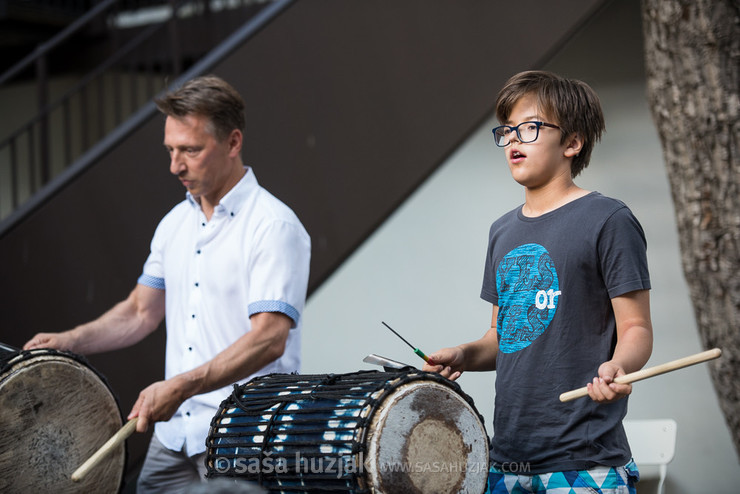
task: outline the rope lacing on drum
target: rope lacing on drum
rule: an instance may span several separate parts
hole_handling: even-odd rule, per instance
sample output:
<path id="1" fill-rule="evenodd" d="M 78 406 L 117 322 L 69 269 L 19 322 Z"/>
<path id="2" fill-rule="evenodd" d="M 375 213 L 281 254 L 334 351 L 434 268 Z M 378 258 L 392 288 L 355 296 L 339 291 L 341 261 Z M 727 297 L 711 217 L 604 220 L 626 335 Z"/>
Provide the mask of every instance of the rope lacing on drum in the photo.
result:
<path id="1" fill-rule="evenodd" d="M 347 394 L 343 392 L 347 387 L 351 387 L 357 384 L 355 381 L 347 382 L 347 386 L 333 389 L 325 387 L 343 381 L 345 376 L 332 374 L 325 376 L 288 374 L 272 374 L 256 378 L 244 385 L 235 384 L 230 397 L 239 408 L 245 412 L 251 412 L 265 410 L 277 403 L 302 401 L 308 396 L 313 400 L 326 399 L 337 399 L 346 398 Z M 285 395 L 275 395 L 262 400 L 253 398 L 251 404 L 245 403 L 242 399 L 242 395 L 246 396 L 251 391 L 262 390 L 266 391 L 284 389 L 288 385 L 294 385 L 312 380 L 320 379 L 308 393 Z M 266 387 L 270 380 L 277 377 L 284 377 L 284 379 L 273 383 L 271 387 Z M 378 371 L 366 371 L 362 374 L 378 373 Z"/>
<path id="2" fill-rule="evenodd" d="M 458 384 L 436 374 L 415 370 L 394 372 L 362 371 L 350 374 L 309 375 L 273 374 L 256 378 L 243 385 L 235 385 L 231 396 L 225 400 L 211 422 L 211 428 L 207 442 L 207 464 L 212 465 L 215 458 L 230 459 L 236 462 L 237 458 L 252 457 L 251 450 L 260 462 L 267 457 L 280 458 L 295 451 L 303 458 L 320 460 L 331 455 L 355 458 L 367 451 L 366 441 L 371 422 L 376 412 L 388 395 L 401 385 L 417 380 L 431 380 L 453 389 L 475 410 L 472 399 L 461 390 Z M 253 475 L 243 475 L 269 488 L 286 489 L 285 482 L 298 481 L 302 475 L 288 475 L 266 474 L 261 470 Z M 361 492 L 356 478 L 337 477 L 316 483 L 316 478 L 311 479 L 312 484 L 321 486 L 318 491 L 339 490 Z M 231 476 L 235 473 L 215 472 L 209 468 L 208 477 L 223 475 Z M 253 438 L 258 435 L 262 435 L 260 445 Z M 318 444 L 311 442 L 314 436 L 319 436 Z M 323 423 L 327 428 L 316 430 Z M 336 422 L 335 426 L 328 426 L 329 422 Z M 481 424 L 484 419 L 478 414 Z M 345 487 L 336 487 L 339 482 Z M 300 490 L 311 490 L 301 486 Z M 323 448 L 334 452 L 327 453 Z"/>
<path id="3" fill-rule="evenodd" d="M 267 429 L 267 434 L 263 437 L 259 458 L 260 464 L 261 466 L 266 455 L 265 450 L 271 443 L 269 438 L 276 435 L 272 433 L 272 427 L 279 412 L 283 410 L 286 404 L 287 403 L 283 403 L 272 413 L 268 422 Z M 258 476 L 259 485 L 263 485 L 263 471 L 264 470 L 260 469 Z"/>
<path id="4" fill-rule="evenodd" d="M 20 350 L 16 353 L 9 353 L 4 355 L 0 355 L 0 376 L 12 368 L 12 366 L 19 362 L 35 356 L 60 356 L 69 358 L 79 363 L 88 368 L 103 382 L 105 386 L 112 390 L 105 376 L 95 369 L 84 356 L 67 351 L 43 348 L 45 349 Z M 114 394 L 117 403 L 118 397 Z"/>
<path id="5" fill-rule="evenodd" d="M 235 386 L 232 395 L 222 403 L 219 413 L 212 420 L 208 441 L 207 465 L 212 466 L 218 461 L 231 461 L 235 466 L 237 459 L 255 459 L 260 462 L 269 456 L 280 459 L 288 451 L 300 451 L 301 461 L 313 458 L 320 460 L 338 454 L 345 460 L 347 455 L 355 455 L 362 449 L 355 444 L 361 435 L 358 430 L 367 426 L 373 414 L 361 413 L 369 405 L 376 408 L 378 400 L 371 398 L 380 391 L 384 394 L 390 386 L 384 381 L 380 385 L 378 379 L 396 379 L 397 375 L 382 374 L 376 371 L 367 371 L 350 375 L 291 375 L 275 374 L 255 379 L 242 386 Z M 354 492 L 362 492 L 351 473 L 320 482 L 322 491 L 334 490 L 338 482 L 345 492 L 350 486 Z M 338 424 L 332 429 L 310 430 L 316 423 L 307 418 L 321 413 Z M 274 476 L 267 478 L 261 470 L 247 477 L 264 485 L 270 482 L 283 482 Z M 304 448 L 306 439 L 314 436 L 318 434 L 320 443 L 312 448 Z M 220 475 L 233 476 L 231 472 L 215 472 L 209 468 L 208 477 Z M 321 434 L 336 433 L 339 440 L 326 440 Z M 262 435 L 259 443 L 253 439 L 255 435 Z M 245 438 L 242 434 L 253 434 Z"/>

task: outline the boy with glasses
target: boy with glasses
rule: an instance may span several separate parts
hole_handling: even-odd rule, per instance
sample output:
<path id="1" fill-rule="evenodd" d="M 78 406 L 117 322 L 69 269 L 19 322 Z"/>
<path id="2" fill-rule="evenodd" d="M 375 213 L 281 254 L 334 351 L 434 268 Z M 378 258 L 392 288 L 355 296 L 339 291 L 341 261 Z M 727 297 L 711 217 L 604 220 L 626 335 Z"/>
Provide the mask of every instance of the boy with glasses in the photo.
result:
<path id="1" fill-rule="evenodd" d="M 491 226 L 481 297 L 493 304 L 491 327 L 478 341 L 436 351 L 425 368 L 455 380 L 465 371 L 497 371 L 489 493 L 537 493 L 554 492 L 622 494 L 633 493 L 637 475 L 622 424 L 632 386 L 614 383 L 614 378 L 640 369 L 648 361 L 652 348 L 646 242 L 640 223 L 622 202 L 579 188 L 573 180 L 588 164 L 593 147 L 604 129 L 604 120 L 598 97 L 587 84 L 541 71 L 526 71 L 511 78 L 497 96 L 496 114 L 502 125 L 493 130 L 496 145 L 504 150 L 512 177 L 524 187 L 525 203 L 500 218 Z M 565 403 L 558 402 L 559 393 L 588 384 L 589 398 Z"/>

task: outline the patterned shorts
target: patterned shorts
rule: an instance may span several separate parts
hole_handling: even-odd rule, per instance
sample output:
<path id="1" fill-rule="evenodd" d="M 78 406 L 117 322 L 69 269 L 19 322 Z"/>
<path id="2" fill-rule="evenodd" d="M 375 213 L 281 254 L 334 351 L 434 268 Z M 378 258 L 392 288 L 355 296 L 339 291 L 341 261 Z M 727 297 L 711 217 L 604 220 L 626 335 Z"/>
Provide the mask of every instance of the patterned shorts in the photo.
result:
<path id="1" fill-rule="evenodd" d="M 487 493 L 496 494 L 630 494 L 636 494 L 635 484 L 639 479 L 639 473 L 633 461 L 622 467 L 597 467 L 587 470 L 575 470 L 529 475 L 525 475 L 520 472 L 507 472 L 492 466 L 489 472 Z"/>

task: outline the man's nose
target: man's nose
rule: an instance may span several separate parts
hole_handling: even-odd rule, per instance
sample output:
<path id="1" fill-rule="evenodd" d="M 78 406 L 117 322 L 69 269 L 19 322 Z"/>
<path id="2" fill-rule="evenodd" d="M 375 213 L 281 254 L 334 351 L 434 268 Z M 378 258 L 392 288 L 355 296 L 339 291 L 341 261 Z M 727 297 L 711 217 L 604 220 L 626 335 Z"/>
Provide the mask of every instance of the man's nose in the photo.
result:
<path id="1" fill-rule="evenodd" d="M 170 172 L 174 175 L 178 175 L 185 169 L 185 165 L 179 152 L 174 149 L 170 154 Z"/>

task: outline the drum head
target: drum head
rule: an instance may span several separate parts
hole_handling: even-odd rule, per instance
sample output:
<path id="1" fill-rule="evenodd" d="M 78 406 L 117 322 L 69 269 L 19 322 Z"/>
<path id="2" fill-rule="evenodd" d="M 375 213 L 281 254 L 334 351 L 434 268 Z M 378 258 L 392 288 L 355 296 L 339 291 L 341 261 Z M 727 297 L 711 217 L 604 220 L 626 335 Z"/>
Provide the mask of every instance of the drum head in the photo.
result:
<path id="1" fill-rule="evenodd" d="M 122 420 L 116 399 L 98 375 L 80 361 L 54 352 L 34 351 L 14 358 L 0 377 L 0 492 L 116 492 L 120 489 L 125 463 L 125 445 L 120 446 L 78 483 L 72 482 L 69 476 L 122 426 Z"/>
<path id="2" fill-rule="evenodd" d="M 374 417 L 371 436 L 367 439 L 368 453 L 365 463 L 370 482 L 377 492 L 432 493 L 481 493 L 485 490 L 488 473 L 488 448 L 486 432 L 477 412 L 457 393 L 449 387 L 436 382 L 422 381 L 413 381 L 399 387 L 385 399 Z"/>

